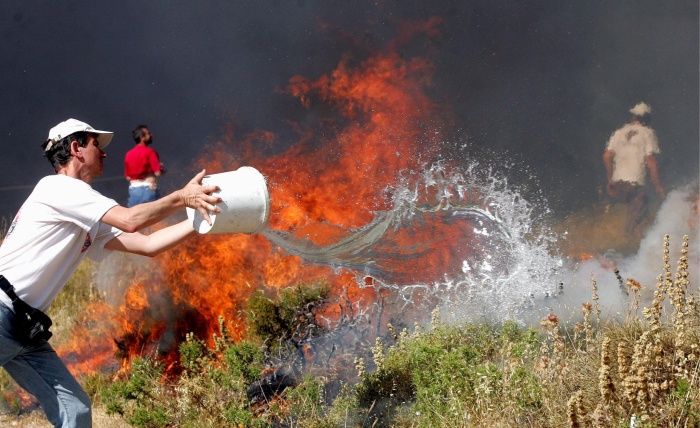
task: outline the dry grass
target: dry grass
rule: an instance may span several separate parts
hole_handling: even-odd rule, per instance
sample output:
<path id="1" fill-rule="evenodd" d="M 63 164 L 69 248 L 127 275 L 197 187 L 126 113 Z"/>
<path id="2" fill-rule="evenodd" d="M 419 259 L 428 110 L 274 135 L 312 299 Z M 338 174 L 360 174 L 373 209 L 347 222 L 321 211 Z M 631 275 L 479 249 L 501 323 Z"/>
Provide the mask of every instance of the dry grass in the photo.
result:
<path id="1" fill-rule="evenodd" d="M 607 323 L 590 339 L 591 326 L 583 324 L 586 340 L 572 343 L 573 352 L 564 359 L 557 360 L 557 352 L 550 352 L 552 358 L 564 366 L 552 384 L 555 394 L 549 394 L 552 408 L 562 408 L 563 398 L 557 403 L 557 396 L 566 397 L 566 406 L 570 427 L 585 426 L 613 427 L 632 418 L 646 426 L 684 427 L 700 425 L 700 390 L 698 386 L 700 347 L 700 313 L 697 306 L 697 296 L 688 293 L 689 282 L 686 237 L 675 275 L 671 271 L 668 248 L 669 244 L 667 236 L 663 247 L 664 271 L 659 277 L 652 303 L 644 308 L 642 318 L 630 312 L 625 324 Z M 631 300 L 637 301 L 635 280 L 629 280 Z M 582 311 L 589 314 L 591 307 L 584 303 Z"/>
<path id="2" fill-rule="evenodd" d="M 29 428 L 50 428 L 54 426 L 48 421 L 41 410 L 37 410 L 28 414 L 24 414 L 19 416 L 11 414 L 0 414 L 0 427 L 6 427 Z M 93 426 L 96 428 L 128 428 L 132 427 L 121 418 L 107 415 L 104 408 L 98 406 L 93 409 Z"/>

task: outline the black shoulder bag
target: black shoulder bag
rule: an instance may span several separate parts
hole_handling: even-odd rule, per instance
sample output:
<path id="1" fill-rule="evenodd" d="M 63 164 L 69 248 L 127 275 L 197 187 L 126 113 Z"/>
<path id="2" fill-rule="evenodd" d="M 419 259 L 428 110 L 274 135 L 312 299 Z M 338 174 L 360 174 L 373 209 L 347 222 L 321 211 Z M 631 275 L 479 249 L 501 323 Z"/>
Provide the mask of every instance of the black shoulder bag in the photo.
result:
<path id="1" fill-rule="evenodd" d="M 0 287 L 12 301 L 15 314 L 15 332 L 19 341 L 25 345 L 37 345 L 44 341 L 48 341 L 53 334 L 48 330 L 52 325 L 52 321 L 46 314 L 39 310 L 32 307 L 18 297 L 9 281 L 2 275 L 0 275 Z"/>

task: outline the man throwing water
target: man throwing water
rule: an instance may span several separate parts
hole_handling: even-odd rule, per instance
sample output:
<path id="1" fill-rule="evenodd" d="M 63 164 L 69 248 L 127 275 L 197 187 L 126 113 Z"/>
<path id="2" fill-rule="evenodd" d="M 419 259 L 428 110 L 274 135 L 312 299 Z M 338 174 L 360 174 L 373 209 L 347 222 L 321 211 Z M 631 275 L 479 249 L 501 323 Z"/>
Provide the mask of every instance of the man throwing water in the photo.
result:
<path id="1" fill-rule="evenodd" d="M 57 173 L 40 180 L 15 217 L 0 247 L 0 282 L 3 288 L 0 292 L 0 363 L 20 386 L 37 398 L 47 417 L 54 426 L 83 428 L 92 426 L 91 404 L 88 396 L 46 340 L 51 336 L 28 334 L 23 322 L 33 310 L 46 311 L 86 255 L 99 262 L 114 250 L 154 257 L 178 244 L 196 232 L 187 220 L 146 235 L 138 231 L 156 223 L 186 207 L 196 209 L 211 223 L 209 212 L 220 212 L 215 205 L 222 199 L 211 195 L 218 187 L 201 185 L 205 170 L 198 174 L 180 190 L 155 201 L 127 208 L 102 195 L 90 186 L 91 181 L 103 173 L 104 150 L 113 137 L 113 132 L 97 130 L 82 121 L 69 119 L 54 126 L 42 146 L 44 154 Z"/>

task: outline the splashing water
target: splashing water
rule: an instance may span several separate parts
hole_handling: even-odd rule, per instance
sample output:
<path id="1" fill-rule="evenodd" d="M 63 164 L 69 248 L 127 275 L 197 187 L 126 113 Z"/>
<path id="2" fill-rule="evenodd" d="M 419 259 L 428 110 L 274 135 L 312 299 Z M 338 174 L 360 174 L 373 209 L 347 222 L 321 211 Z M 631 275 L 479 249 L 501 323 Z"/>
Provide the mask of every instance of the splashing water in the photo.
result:
<path id="1" fill-rule="evenodd" d="M 269 240 L 289 253 L 300 257 L 309 263 L 325 265 L 354 272 L 360 286 L 392 291 L 403 308 L 430 304 L 459 309 L 459 316 L 471 318 L 478 316 L 499 320 L 516 319 L 538 299 L 554 296 L 557 291 L 556 278 L 563 262 L 552 251 L 555 239 L 543 227 L 536 231 L 532 227 L 542 221 L 537 216 L 535 207 L 490 170 L 473 163 L 462 170 L 449 169 L 441 163 L 436 163 L 418 173 L 407 173 L 393 189 L 387 189 L 392 201 L 391 210 L 375 213 L 373 221 L 361 228 L 346 230 L 339 226 L 324 225 L 325 234 L 330 227 L 339 238 L 330 243 L 316 244 L 316 228 L 311 226 L 288 232 L 266 230 L 262 232 Z"/>

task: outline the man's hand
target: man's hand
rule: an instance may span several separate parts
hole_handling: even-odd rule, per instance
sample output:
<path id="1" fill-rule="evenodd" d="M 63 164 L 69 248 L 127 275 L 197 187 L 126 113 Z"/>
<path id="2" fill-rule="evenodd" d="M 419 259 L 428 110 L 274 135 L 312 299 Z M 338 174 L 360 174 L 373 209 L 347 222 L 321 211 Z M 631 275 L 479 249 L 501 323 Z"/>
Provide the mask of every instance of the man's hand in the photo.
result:
<path id="1" fill-rule="evenodd" d="M 656 184 L 655 187 L 655 189 L 660 198 L 663 200 L 666 198 L 666 194 L 664 189 L 662 185 L 660 184 Z"/>
<path id="2" fill-rule="evenodd" d="M 610 197 L 614 197 L 613 198 L 617 196 L 617 192 L 615 187 L 614 182 L 608 182 L 607 187 L 607 191 Z"/>
<path id="3" fill-rule="evenodd" d="M 665 191 L 661 183 L 658 166 L 656 158 L 653 154 L 645 157 L 645 161 L 652 181 L 654 185 L 655 189 L 659 196 L 663 200 L 666 196 Z"/>
<path id="4" fill-rule="evenodd" d="M 202 178 L 206 175 L 206 170 L 203 170 L 195 176 L 179 193 L 182 203 L 187 207 L 197 210 L 211 226 L 212 222 L 209 213 L 211 212 L 218 213 L 222 210 L 214 204 L 221 202 L 222 198 L 210 194 L 221 190 L 218 186 L 201 186 Z"/>

